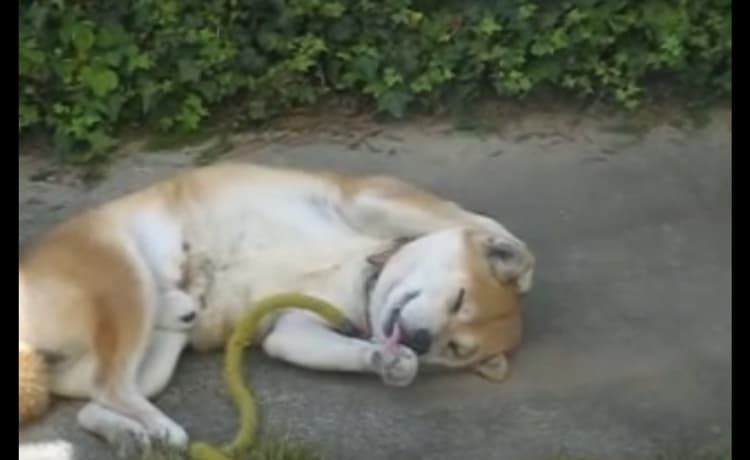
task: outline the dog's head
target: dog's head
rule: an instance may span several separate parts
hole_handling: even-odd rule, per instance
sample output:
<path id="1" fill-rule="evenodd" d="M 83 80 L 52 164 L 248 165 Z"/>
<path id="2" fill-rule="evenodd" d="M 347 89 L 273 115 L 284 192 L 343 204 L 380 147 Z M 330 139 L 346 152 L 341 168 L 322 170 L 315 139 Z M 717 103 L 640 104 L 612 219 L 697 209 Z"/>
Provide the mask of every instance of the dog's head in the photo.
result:
<path id="1" fill-rule="evenodd" d="M 454 228 L 426 235 L 406 243 L 387 256 L 372 258 L 371 263 L 383 263 L 382 270 L 371 294 L 370 317 L 374 335 L 382 341 L 391 336 L 395 328 L 400 328 L 401 343 L 417 352 L 422 362 L 454 368 L 473 368 L 485 377 L 498 381 L 504 378 L 508 370 L 508 355 L 519 346 L 522 334 L 520 295 L 530 287 L 534 263 L 534 258 L 523 243 L 500 238 L 463 228 Z"/>

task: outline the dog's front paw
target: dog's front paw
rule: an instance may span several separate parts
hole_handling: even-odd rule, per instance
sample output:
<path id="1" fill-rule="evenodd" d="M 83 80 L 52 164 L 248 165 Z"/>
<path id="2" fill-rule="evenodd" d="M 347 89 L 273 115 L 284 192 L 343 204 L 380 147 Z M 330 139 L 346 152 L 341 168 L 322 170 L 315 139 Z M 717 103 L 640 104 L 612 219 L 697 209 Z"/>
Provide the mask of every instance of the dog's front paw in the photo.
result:
<path id="1" fill-rule="evenodd" d="M 171 420 L 166 418 L 164 418 L 151 423 L 149 427 L 149 433 L 151 437 L 165 444 L 178 449 L 183 449 L 187 447 L 189 440 L 189 438 L 186 432 L 182 427 Z"/>
<path id="2" fill-rule="evenodd" d="M 157 313 L 156 322 L 156 328 L 178 331 L 186 331 L 191 328 L 197 316 L 199 308 L 198 302 L 185 292 L 177 290 L 171 290 L 164 293 L 161 304 Z"/>
<path id="3" fill-rule="evenodd" d="M 138 429 L 136 430 L 124 431 L 115 435 L 111 441 L 115 450 L 116 457 L 121 460 L 128 460 L 139 457 L 152 449 L 151 441 L 145 429 Z"/>
<path id="4" fill-rule="evenodd" d="M 400 345 L 393 347 L 382 347 L 374 350 L 370 358 L 370 363 L 374 372 L 378 374 L 386 385 L 403 387 L 408 385 L 413 381 L 417 374 L 419 365 L 417 356 L 413 350 Z"/>

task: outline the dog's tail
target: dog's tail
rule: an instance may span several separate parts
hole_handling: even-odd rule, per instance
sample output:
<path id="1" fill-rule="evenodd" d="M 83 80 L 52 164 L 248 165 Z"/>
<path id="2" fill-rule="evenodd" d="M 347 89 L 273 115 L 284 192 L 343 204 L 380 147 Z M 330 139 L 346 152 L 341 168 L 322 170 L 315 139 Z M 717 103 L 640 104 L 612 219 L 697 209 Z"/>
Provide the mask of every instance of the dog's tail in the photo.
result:
<path id="1" fill-rule="evenodd" d="M 49 379 L 47 366 L 43 355 L 26 344 L 19 341 L 19 426 L 42 415 L 48 409 L 50 402 L 50 396 Z"/>

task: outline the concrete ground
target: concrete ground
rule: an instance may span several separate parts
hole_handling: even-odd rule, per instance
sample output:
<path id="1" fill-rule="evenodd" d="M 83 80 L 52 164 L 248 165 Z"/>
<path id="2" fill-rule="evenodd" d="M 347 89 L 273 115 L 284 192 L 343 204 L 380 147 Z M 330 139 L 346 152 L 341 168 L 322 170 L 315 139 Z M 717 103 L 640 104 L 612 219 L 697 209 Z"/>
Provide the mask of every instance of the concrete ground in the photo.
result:
<path id="1" fill-rule="evenodd" d="M 457 132 L 449 125 L 424 123 L 382 127 L 348 136 L 313 133 L 295 138 L 282 134 L 237 136 L 227 159 L 295 166 L 330 167 L 348 171 L 390 173 L 415 182 L 497 218 L 528 242 L 539 260 L 535 288 L 526 300 L 526 343 L 515 359 L 511 379 L 497 386 L 470 375 L 423 374 L 409 389 L 385 388 L 374 377 L 317 373 L 293 368 L 253 352 L 247 359 L 246 372 L 260 402 L 263 431 L 305 440 L 320 446 L 331 460 L 409 458 L 443 460 L 476 459 L 527 460 L 548 458 L 562 452 L 600 459 L 643 458 L 666 445 L 728 445 L 731 441 L 731 112 L 719 110 L 705 128 L 681 128 L 654 120 L 646 131 L 632 131 L 607 118 L 530 115 L 494 134 Z M 82 206 L 104 200 L 190 165 L 195 152 L 185 151 L 131 155 L 115 164 L 107 180 L 88 190 L 71 175 L 50 173 L 44 161 L 21 156 L 19 170 L 19 231 L 23 241 Z M 235 418 L 220 377 L 220 356 L 187 354 L 179 367 L 174 383 L 156 402 L 198 439 L 226 440 L 235 432 Z M 59 402 L 43 421 L 19 431 L 21 458 L 100 460 L 113 457 L 107 446 L 79 429 L 74 419 L 79 403 Z"/>

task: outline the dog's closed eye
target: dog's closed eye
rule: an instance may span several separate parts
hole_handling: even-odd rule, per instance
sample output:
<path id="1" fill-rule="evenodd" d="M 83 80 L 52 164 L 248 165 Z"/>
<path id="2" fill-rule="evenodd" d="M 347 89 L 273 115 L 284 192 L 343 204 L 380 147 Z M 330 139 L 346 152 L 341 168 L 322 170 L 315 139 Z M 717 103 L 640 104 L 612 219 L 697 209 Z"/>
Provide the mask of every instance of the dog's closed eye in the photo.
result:
<path id="1" fill-rule="evenodd" d="M 451 306 L 451 308 L 450 312 L 453 314 L 457 313 L 461 308 L 463 304 L 463 302 L 465 295 L 465 289 L 461 288 L 458 295 L 454 302 Z"/>
<path id="2" fill-rule="evenodd" d="M 447 344 L 448 349 L 450 353 L 454 357 L 458 359 L 467 359 L 473 355 L 478 351 L 478 347 L 470 348 L 465 347 L 454 341 L 452 341 Z"/>

